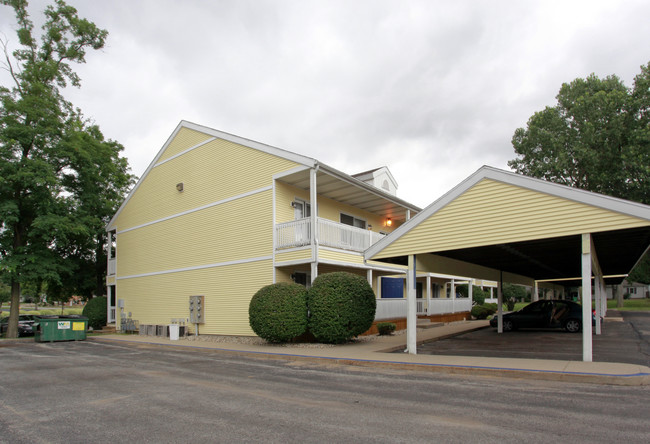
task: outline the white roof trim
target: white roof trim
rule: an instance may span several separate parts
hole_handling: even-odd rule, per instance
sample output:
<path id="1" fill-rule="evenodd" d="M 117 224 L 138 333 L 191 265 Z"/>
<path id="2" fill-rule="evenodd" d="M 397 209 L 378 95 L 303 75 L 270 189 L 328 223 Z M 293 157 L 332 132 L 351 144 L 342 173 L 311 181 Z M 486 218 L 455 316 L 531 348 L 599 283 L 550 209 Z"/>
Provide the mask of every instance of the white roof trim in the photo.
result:
<path id="1" fill-rule="evenodd" d="M 583 190 L 534 178 L 488 166 L 483 166 L 448 192 L 428 206 L 418 214 L 384 238 L 367 249 L 364 254 L 365 260 L 370 260 L 387 247 L 434 214 L 446 206 L 479 182 L 484 179 L 489 179 L 543 193 L 630 216 L 650 221 L 650 206 L 635 202 Z"/>

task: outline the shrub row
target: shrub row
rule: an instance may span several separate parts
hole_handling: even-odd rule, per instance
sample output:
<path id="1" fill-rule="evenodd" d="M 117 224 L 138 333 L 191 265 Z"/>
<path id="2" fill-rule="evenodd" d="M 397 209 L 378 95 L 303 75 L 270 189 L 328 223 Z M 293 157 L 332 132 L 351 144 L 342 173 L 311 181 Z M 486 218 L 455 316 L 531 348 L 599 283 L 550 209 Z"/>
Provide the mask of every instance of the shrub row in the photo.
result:
<path id="1" fill-rule="evenodd" d="M 343 343 L 368 330 L 374 320 L 376 308 L 376 302 L 373 290 L 363 277 L 345 272 L 336 272 L 321 275 L 314 280 L 311 288 L 307 290 L 302 285 L 291 283 L 273 284 L 262 288 L 254 295 L 249 306 L 249 318 L 250 326 L 257 335 L 271 342 L 287 342 L 309 331 L 319 342 L 330 343 Z"/>
<path id="2" fill-rule="evenodd" d="M 473 318 L 480 319 L 485 319 L 492 314 L 496 313 L 497 309 L 497 304 L 491 303 L 479 305 L 472 307 L 471 314 Z"/>

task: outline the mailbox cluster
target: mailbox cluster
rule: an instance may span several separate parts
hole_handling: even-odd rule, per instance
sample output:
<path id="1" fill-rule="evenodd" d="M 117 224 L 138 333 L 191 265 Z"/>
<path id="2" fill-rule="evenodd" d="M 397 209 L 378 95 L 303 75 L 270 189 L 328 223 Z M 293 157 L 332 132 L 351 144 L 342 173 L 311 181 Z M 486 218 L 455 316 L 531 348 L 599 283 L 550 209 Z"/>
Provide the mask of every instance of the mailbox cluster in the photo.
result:
<path id="1" fill-rule="evenodd" d="M 204 323 L 204 296 L 190 296 L 190 301 L 189 299 L 190 305 L 189 310 L 190 314 L 189 319 L 190 317 L 190 323 L 196 324 L 200 323 Z"/>

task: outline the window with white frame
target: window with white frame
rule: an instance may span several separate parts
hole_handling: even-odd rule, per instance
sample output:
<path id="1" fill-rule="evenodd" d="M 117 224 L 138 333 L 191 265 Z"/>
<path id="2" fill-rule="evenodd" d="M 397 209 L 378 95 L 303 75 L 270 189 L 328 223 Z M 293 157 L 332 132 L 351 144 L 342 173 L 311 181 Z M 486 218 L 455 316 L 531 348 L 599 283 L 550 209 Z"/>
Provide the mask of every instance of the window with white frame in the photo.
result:
<path id="1" fill-rule="evenodd" d="M 341 223 L 359 228 L 366 229 L 367 225 L 366 221 L 344 213 L 340 213 L 340 221 Z"/>

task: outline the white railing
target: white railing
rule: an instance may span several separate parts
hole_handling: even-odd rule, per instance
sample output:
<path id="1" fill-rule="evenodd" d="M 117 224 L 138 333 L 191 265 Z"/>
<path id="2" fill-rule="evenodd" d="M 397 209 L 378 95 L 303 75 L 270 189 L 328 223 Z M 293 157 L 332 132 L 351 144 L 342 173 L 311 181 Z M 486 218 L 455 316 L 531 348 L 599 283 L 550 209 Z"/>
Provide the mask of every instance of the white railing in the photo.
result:
<path id="1" fill-rule="evenodd" d="M 311 226 L 309 217 L 276 225 L 276 249 L 298 247 L 308 245 L 311 243 Z"/>
<path id="2" fill-rule="evenodd" d="M 339 223 L 326 219 L 318 218 L 318 236 L 320 245 L 336 248 L 361 252 L 364 251 L 383 237 L 380 233 Z"/>
<path id="3" fill-rule="evenodd" d="M 377 303 L 375 319 L 378 320 L 384 319 L 401 318 L 405 318 L 407 314 L 407 303 L 406 299 L 400 298 L 398 299 L 378 299 Z"/>
<path id="4" fill-rule="evenodd" d="M 432 299 L 416 299 L 417 311 L 417 315 L 427 315 L 446 314 L 471 311 L 471 300 L 468 298 L 459 298 L 455 299 L 445 298 L 436 298 Z M 377 299 L 376 320 L 406 317 L 407 309 L 407 302 L 403 297 L 398 299 Z"/>
<path id="5" fill-rule="evenodd" d="M 318 228 L 318 245 L 360 252 L 364 251 L 383 237 L 383 235 L 379 233 L 339 223 L 321 218 L 317 218 Z M 311 244 L 311 227 L 309 218 L 305 218 L 276 225 L 276 249 L 292 248 Z"/>
<path id="6" fill-rule="evenodd" d="M 116 259 L 114 258 L 110 258 L 112 259 L 108 259 L 108 275 L 111 276 L 116 274 Z"/>

